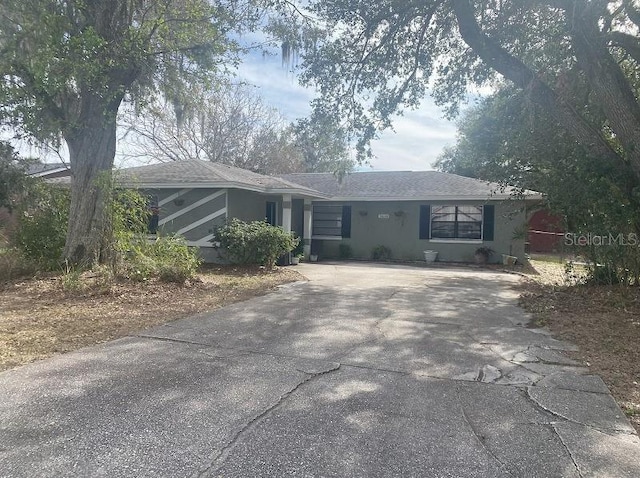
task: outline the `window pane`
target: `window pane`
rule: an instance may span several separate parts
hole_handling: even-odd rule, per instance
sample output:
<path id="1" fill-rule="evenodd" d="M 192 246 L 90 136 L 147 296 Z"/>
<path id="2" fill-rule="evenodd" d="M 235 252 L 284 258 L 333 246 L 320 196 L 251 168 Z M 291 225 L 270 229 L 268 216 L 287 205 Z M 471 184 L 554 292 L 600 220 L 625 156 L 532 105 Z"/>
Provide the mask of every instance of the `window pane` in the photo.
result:
<path id="1" fill-rule="evenodd" d="M 482 206 L 458 206 L 458 222 L 482 222 Z"/>
<path id="2" fill-rule="evenodd" d="M 458 237 L 465 239 L 481 239 L 481 223 L 470 223 L 458 223 Z"/>
<path id="3" fill-rule="evenodd" d="M 455 222 L 433 222 L 432 225 L 432 238 L 455 238 Z"/>
<path id="4" fill-rule="evenodd" d="M 482 206 L 451 206 L 433 206 L 431 218 L 431 237 L 436 238 L 459 239 L 481 239 L 482 233 Z"/>
<path id="5" fill-rule="evenodd" d="M 437 222 L 442 221 L 455 221 L 455 206 L 434 206 L 432 209 L 432 220 Z"/>
<path id="6" fill-rule="evenodd" d="M 313 205 L 313 212 L 312 235 L 317 236 L 333 236 L 340 237 L 342 232 L 342 205 Z"/>

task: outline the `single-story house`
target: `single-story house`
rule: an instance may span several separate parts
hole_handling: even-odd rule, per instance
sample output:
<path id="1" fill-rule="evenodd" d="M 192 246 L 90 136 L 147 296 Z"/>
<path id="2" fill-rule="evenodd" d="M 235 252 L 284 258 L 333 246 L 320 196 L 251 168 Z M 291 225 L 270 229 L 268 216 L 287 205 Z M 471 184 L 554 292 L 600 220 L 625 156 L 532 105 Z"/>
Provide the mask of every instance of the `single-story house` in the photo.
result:
<path id="1" fill-rule="evenodd" d="M 231 217 L 246 221 L 263 220 L 298 234 L 304 241 L 306 255 L 318 255 L 319 259 L 339 257 L 341 244 L 347 244 L 354 258 L 371 258 L 373 248 L 384 246 L 391 251 L 392 258 L 403 260 L 423 260 L 425 250 L 438 251 L 438 261 L 473 262 L 476 248 L 487 247 L 496 252 L 490 260 L 499 261 L 504 253 L 523 259 L 526 236 L 526 200 L 513 199 L 510 189 L 501 189 L 497 184 L 435 171 L 399 172 L 354 172 L 340 179 L 330 173 L 304 173 L 271 177 L 219 163 L 191 160 L 127 168 L 120 173 L 124 185 L 142 190 L 149 195 L 157 230 L 184 235 L 190 245 L 199 247 L 205 261 L 216 261 L 220 257 L 212 242 L 214 229 Z M 532 200 L 540 199 L 538 195 L 531 195 Z"/>

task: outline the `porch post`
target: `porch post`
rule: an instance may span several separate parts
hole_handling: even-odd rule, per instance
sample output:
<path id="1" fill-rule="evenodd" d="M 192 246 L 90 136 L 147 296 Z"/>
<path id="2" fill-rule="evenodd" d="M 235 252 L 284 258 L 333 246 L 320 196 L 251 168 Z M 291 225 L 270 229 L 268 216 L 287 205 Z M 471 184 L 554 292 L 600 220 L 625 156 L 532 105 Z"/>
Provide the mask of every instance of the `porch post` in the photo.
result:
<path id="1" fill-rule="evenodd" d="M 285 232 L 291 232 L 292 226 L 292 199 L 291 194 L 283 194 L 282 199 L 282 227 Z"/>
<path id="2" fill-rule="evenodd" d="M 305 259 L 309 259 L 311 248 L 312 226 L 312 203 L 311 199 L 304 199 L 303 239 L 304 243 L 304 248 L 303 250 Z"/>

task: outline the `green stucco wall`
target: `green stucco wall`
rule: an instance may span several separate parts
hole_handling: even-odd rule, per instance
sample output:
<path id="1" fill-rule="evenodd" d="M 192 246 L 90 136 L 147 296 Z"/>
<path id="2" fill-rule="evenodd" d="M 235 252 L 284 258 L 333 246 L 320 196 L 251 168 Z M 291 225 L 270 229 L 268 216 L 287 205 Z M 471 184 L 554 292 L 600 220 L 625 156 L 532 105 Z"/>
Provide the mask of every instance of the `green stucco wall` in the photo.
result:
<path id="1" fill-rule="evenodd" d="M 228 193 L 229 194 L 228 207 L 229 218 L 237 218 L 243 221 L 249 222 L 258 220 L 261 221 L 265 220 L 266 214 L 266 202 L 276 202 L 277 218 L 278 225 L 282 225 L 282 197 L 274 195 L 267 195 L 245 190 L 230 189 Z"/>
<path id="2" fill-rule="evenodd" d="M 425 204 L 436 205 L 483 205 L 487 203 L 472 201 L 433 201 L 427 202 L 407 201 L 401 202 L 389 201 L 387 202 L 345 202 L 341 204 L 351 205 L 351 238 L 339 240 L 314 239 L 314 249 L 321 259 L 339 257 L 339 244 L 344 243 L 351 246 L 354 258 L 369 259 L 375 246 L 384 245 L 391 249 L 393 259 L 404 260 L 424 260 L 424 250 L 433 250 L 438 252 L 438 261 L 453 262 L 473 262 L 475 250 L 481 246 L 489 247 L 495 251 L 490 262 L 501 262 L 501 254 L 509 254 L 518 257 L 521 262 L 524 258 L 524 236 L 516 237 L 517 232 L 525 223 L 524 203 L 520 201 L 491 201 L 495 206 L 494 241 L 438 240 L 419 240 L 420 206 Z"/>

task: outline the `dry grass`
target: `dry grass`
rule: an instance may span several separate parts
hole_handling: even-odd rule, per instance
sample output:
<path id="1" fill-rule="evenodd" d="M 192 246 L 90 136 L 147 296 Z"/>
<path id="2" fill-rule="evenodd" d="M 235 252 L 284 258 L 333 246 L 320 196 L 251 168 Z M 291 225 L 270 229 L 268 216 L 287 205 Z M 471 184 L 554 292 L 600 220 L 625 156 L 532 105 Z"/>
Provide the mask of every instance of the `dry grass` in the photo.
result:
<path id="1" fill-rule="evenodd" d="M 259 268 L 214 267 L 202 270 L 195 280 L 183 286 L 155 281 L 146 283 L 105 283 L 99 276 L 84 274 L 77 283 L 66 278 L 66 292 L 63 287 L 64 276 L 55 276 L 11 282 L 0 286 L 0 370 L 6 369 L 61 353 L 128 335 L 145 328 L 213 309 L 265 293 L 278 285 L 302 279 L 301 275 L 290 268 L 281 268 L 270 271 Z"/>
<path id="2" fill-rule="evenodd" d="M 580 285 L 568 286 L 564 276 L 564 264 L 532 261 L 534 271 L 524 285 L 520 303 L 535 316 L 536 325 L 545 325 L 559 337 L 578 345 L 580 351 L 574 354 L 575 358 L 588 365 L 592 372 L 601 376 L 610 388 L 614 397 L 640 433 L 640 289 L 615 286 L 588 286 Z"/>

